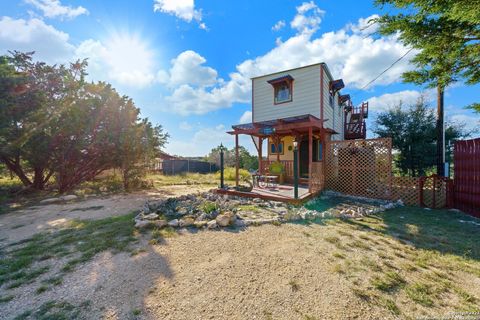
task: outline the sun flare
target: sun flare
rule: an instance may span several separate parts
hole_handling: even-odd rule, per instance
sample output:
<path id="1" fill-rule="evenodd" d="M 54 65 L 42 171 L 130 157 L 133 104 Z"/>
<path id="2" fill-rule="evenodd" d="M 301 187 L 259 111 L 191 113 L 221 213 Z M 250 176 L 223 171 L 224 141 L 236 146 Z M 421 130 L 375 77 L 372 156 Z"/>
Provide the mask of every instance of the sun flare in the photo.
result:
<path id="1" fill-rule="evenodd" d="M 146 41 L 136 34 L 122 33 L 115 33 L 106 41 L 107 60 L 112 70 L 114 76 L 125 82 L 149 82 L 153 79 L 154 59 L 154 52 Z"/>

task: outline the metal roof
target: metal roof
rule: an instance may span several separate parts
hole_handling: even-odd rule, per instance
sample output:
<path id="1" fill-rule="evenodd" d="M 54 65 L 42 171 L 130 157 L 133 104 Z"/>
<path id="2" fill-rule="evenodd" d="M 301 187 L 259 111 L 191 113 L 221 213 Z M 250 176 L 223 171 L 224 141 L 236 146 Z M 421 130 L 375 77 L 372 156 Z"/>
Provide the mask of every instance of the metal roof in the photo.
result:
<path id="1" fill-rule="evenodd" d="M 273 79 L 267 81 L 268 83 L 273 84 L 285 81 L 292 81 L 295 79 L 290 75 L 286 75 Z"/>
<path id="2" fill-rule="evenodd" d="M 232 127 L 233 129 L 246 130 L 257 128 L 268 127 L 277 125 L 281 123 L 284 124 L 295 123 L 307 121 L 312 117 L 316 119 L 317 120 L 321 120 L 311 115 L 307 114 L 308 115 L 305 115 L 290 117 L 279 119 L 264 121 L 252 123 L 233 125 Z"/>

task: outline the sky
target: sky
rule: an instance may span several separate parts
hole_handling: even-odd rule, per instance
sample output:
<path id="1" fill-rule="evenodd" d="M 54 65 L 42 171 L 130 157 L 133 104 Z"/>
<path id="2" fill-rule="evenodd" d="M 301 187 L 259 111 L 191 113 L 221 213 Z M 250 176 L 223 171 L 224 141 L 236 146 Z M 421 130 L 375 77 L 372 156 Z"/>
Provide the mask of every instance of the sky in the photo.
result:
<path id="1" fill-rule="evenodd" d="M 130 96 L 141 111 L 141 115 L 162 126 L 171 136 L 164 150 L 171 154 L 186 156 L 202 156 L 221 143 L 232 148 L 235 139 L 226 133 L 232 125 L 251 121 L 251 77 L 321 62 L 326 62 L 334 77 L 343 79 L 346 85 L 341 94 L 349 93 L 355 105 L 369 100 L 370 115 L 367 123 L 368 137 L 375 137 L 371 130 L 377 114 L 399 103 L 414 103 L 421 95 L 435 108 L 435 90 L 401 82 L 401 73 L 413 69 L 410 60 L 416 52 L 411 50 L 403 59 L 370 85 L 365 86 L 409 50 L 394 36 L 380 36 L 371 19 L 384 12 L 370 1 L 347 0 L 343 1 L 302 1 L 286 0 L 264 1 L 252 0 L 232 1 L 194 0 L 112 0 L 98 1 L 76 0 L 0 0 L 0 54 L 6 54 L 9 50 L 35 51 L 35 59 L 54 64 L 68 63 L 80 59 L 88 59 L 88 79 L 92 81 L 106 81 L 112 84 L 120 94 Z M 480 127 L 480 116 L 463 107 L 480 100 L 480 85 L 468 86 L 459 81 L 447 89 L 445 97 L 446 121 L 455 121 L 470 129 Z M 255 148 L 249 137 L 241 137 L 240 143 L 253 152 Z"/>

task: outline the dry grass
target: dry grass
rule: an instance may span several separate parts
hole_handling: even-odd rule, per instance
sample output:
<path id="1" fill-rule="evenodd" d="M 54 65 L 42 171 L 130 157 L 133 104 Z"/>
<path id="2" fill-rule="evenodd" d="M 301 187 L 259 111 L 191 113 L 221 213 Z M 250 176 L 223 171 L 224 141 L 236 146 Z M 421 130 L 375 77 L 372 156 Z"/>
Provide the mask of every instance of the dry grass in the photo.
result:
<path id="1" fill-rule="evenodd" d="M 333 254 L 331 271 L 343 276 L 352 283 L 351 290 L 359 299 L 382 307 L 393 315 L 407 318 L 422 315 L 437 316 L 455 310 L 474 312 L 480 312 L 480 285 L 472 285 L 472 281 L 480 276 L 480 228 L 476 219 L 462 214 L 446 210 L 427 211 L 419 208 L 401 208 L 378 215 L 357 220 L 339 220 L 334 224 L 329 224 L 322 232 L 323 240 L 330 245 L 334 244 L 337 249 Z M 343 264 L 337 263 L 344 260 Z"/>

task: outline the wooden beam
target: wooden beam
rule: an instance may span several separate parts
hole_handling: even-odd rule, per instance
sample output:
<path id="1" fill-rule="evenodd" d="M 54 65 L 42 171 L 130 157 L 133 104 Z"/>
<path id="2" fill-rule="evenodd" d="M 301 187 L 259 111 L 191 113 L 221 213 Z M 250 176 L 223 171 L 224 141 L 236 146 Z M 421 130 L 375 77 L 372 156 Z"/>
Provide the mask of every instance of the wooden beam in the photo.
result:
<path id="1" fill-rule="evenodd" d="M 308 136 L 309 138 L 308 143 L 309 141 L 308 156 L 308 168 L 309 186 L 309 191 L 311 194 L 312 184 L 312 164 L 313 148 L 313 144 L 312 129 L 310 126 Z"/>
<path id="2" fill-rule="evenodd" d="M 313 118 L 306 121 L 300 122 L 296 122 L 280 124 L 274 125 L 273 127 L 277 131 L 285 131 L 299 129 L 307 129 L 311 127 L 319 129 L 323 128 L 323 121 L 315 118 Z M 265 136 L 260 133 L 258 128 L 253 128 L 251 129 L 244 129 L 246 130 L 239 129 L 235 129 L 232 131 L 228 131 L 227 133 L 232 135 L 239 134 L 243 134 L 261 136 Z"/>
<path id="3" fill-rule="evenodd" d="M 258 155 L 259 167 L 259 174 L 262 174 L 262 161 L 263 163 L 262 154 L 263 148 L 262 146 L 263 142 L 263 138 L 259 138 L 259 142 Z"/>
<path id="4" fill-rule="evenodd" d="M 236 134 L 235 137 L 235 153 L 236 171 L 236 176 L 235 178 L 236 184 L 237 189 L 239 185 L 239 143 L 238 134 Z"/>

